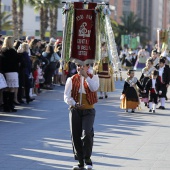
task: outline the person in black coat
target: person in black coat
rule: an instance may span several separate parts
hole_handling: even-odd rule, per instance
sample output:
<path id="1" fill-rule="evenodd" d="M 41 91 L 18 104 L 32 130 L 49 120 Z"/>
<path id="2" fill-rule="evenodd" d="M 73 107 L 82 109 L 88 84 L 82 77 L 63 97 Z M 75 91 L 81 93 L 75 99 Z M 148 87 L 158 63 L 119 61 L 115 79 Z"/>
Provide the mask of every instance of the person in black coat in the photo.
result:
<path id="1" fill-rule="evenodd" d="M 17 99 L 18 90 L 19 84 L 18 78 L 19 64 L 19 57 L 15 49 L 13 48 L 14 38 L 10 36 L 6 36 L 2 48 L 2 66 L 2 70 L 5 75 L 8 87 L 8 89 L 9 93 L 7 95 L 4 91 L 4 103 L 7 103 L 7 104 L 8 105 L 4 104 L 4 111 L 16 111 L 14 108 L 13 102 L 18 103 L 19 103 Z M 8 102 L 7 102 L 7 98 L 9 99 Z"/>
<path id="2" fill-rule="evenodd" d="M 145 92 L 149 92 L 149 108 L 150 108 L 149 112 L 151 112 L 155 113 L 156 105 L 157 103 L 158 105 L 158 96 L 162 94 L 161 83 L 159 79 L 158 78 L 158 72 L 159 71 L 155 70 L 151 73 L 151 77 L 146 83 L 145 88 Z"/>
<path id="3" fill-rule="evenodd" d="M 30 98 L 29 94 L 30 90 L 31 86 L 32 88 L 32 83 L 30 77 L 32 70 L 32 64 L 31 60 L 29 56 L 29 45 L 27 43 L 23 43 L 21 46 L 21 47 L 18 51 L 18 52 L 20 55 L 22 59 L 21 65 L 23 76 L 23 83 L 22 81 L 23 85 L 22 86 L 24 87 L 26 100 L 27 104 L 32 101 L 34 100 L 34 98 Z M 22 99 L 22 89 L 21 91 L 21 96 L 19 98 L 20 103 L 24 103 L 24 101 Z"/>
<path id="4" fill-rule="evenodd" d="M 160 105 L 159 109 L 163 109 L 164 111 L 165 107 L 165 102 L 167 91 L 167 89 L 169 85 L 170 79 L 169 74 L 169 70 L 165 65 L 165 61 L 164 59 L 160 59 L 159 63 L 156 67 L 156 68 L 158 71 L 159 75 L 158 77 L 161 82 L 162 94 L 160 95 L 159 96 L 161 104 L 161 107 Z"/>

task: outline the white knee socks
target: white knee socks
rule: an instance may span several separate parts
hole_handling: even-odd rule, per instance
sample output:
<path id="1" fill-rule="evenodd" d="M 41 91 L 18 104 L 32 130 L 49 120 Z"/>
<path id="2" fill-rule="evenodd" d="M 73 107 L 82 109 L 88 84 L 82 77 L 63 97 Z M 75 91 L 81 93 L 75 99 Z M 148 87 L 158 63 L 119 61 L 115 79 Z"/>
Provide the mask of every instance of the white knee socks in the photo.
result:
<path id="1" fill-rule="evenodd" d="M 165 98 L 160 98 L 161 106 L 165 107 Z"/>
<path id="2" fill-rule="evenodd" d="M 152 102 L 149 102 L 149 107 L 151 110 L 155 110 L 156 106 L 156 104 Z"/>
<path id="3" fill-rule="evenodd" d="M 149 102 L 149 108 L 152 109 L 152 107 L 153 103 L 151 102 Z"/>

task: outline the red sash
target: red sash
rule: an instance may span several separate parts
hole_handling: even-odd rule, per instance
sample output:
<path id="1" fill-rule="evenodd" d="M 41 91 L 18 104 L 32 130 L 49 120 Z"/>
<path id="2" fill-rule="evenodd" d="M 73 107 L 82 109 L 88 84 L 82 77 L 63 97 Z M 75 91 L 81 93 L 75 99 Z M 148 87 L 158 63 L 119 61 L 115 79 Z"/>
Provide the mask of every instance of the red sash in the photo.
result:
<path id="1" fill-rule="evenodd" d="M 152 93 L 156 93 L 155 89 L 153 88 L 149 91 Z"/>
<path id="2" fill-rule="evenodd" d="M 162 84 L 162 77 L 160 76 L 158 76 L 158 78 Z"/>

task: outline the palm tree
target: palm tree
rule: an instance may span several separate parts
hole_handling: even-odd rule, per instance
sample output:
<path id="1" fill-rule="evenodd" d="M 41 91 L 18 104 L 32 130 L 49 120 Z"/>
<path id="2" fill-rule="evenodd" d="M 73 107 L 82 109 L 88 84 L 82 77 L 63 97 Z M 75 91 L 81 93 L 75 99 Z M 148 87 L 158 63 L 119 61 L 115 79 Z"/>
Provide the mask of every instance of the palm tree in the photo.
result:
<path id="1" fill-rule="evenodd" d="M 19 37 L 21 37 L 23 33 L 23 14 L 24 16 L 23 12 L 24 8 L 25 0 L 18 0 L 18 8 L 19 6 L 18 13 L 18 31 Z"/>
<path id="2" fill-rule="evenodd" d="M 123 15 L 121 18 L 122 23 L 120 24 L 119 24 L 115 21 L 112 20 L 111 23 L 112 21 L 112 26 L 115 36 L 116 43 L 119 45 L 121 44 L 121 35 L 126 35 L 135 34 L 146 33 L 148 29 L 148 28 L 141 25 L 141 21 L 143 21 L 139 18 L 132 12 L 128 15 Z M 143 36 L 142 34 L 141 37 Z"/>
<path id="3" fill-rule="evenodd" d="M 124 15 L 121 18 L 122 23 L 120 28 L 123 29 L 124 32 L 126 32 L 126 34 L 137 33 L 145 33 L 147 30 L 147 28 L 141 25 L 142 19 L 138 18 L 137 15 L 136 15 L 132 12 L 130 12 L 128 16 Z"/>
<path id="4" fill-rule="evenodd" d="M 48 10 L 49 4 L 48 0 L 31 0 L 27 1 L 31 4 L 30 5 L 34 6 L 34 8 L 37 12 L 38 10 L 40 14 L 40 36 L 43 41 L 45 38 L 45 33 L 48 27 L 48 19 L 49 21 L 48 14 Z"/>
<path id="5" fill-rule="evenodd" d="M 2 12 L 0 16 L 1 20 L 1 26 L 2 30 L 11 30 L 13 26 L 12 25 L 11 14 L 7 13 L 8 12 L 3 12 L 3 14 Z"/>
<path id="6" fill-rule="evenodd" d="M 28 2 L 33 6 L 35 10 L 40 12 L 40 35 L 41 39 L 45 39 L 45 33 L 48 27 L 50 26 L 50 32 L 51 36 L 56 37 L 57 35 L 57 26 L 58 10 L 58 5 L 60 2 L 60 0 L 29 0 Z"/>
<path id="7" fill-rule="evenodd" d="M 58 6 L 60 2 L 60 0 L 48 0 L 50 5 L 49 6 L 49 10 L 50 16 L 49 14 L 50 18 L 49 20 L 50 22 L 50 33 L 51 37 L 56 37 L 57 35 L 57 25 L 58 11 Z"/>
<path id="8" fill-rule="evenodd" d="M 2 31 L 2 25 L 1 21 L 2 17 L 1 19 L 2 8 L 1 10 L 2 6 L 2 0 L 0 0 L 0 31 Z"/>
<path id="9" fill-rule="evenodd" d="M 18 38 L 18 19 L 17 6 L 17 0 L 12 0 L 12 13 L 13 23 L 14 37 L 17 38 Z"/>

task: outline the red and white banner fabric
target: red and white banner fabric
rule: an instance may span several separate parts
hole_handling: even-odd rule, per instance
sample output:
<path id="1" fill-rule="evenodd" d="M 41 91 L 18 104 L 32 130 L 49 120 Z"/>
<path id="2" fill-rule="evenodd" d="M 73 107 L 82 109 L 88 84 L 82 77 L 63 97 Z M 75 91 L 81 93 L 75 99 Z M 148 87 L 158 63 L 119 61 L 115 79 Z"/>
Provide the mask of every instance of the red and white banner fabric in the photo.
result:
<path id="1" fill-rule="evenodd" d="M 95 3 L 89 3 L 88 5 L 88 9 L 84 9 L 83 6 L 85 5 L 81 2 L 75 2 L 74 5 L 74 20 L 72 44 L 70 60 L 77 63 L 82 64 L 87 64 L 91 63 L 95 60 L 95 56 L 96 38 L 96 21 L 95 23 L 96 17 L 95 8 L 97 4 Z"/>

